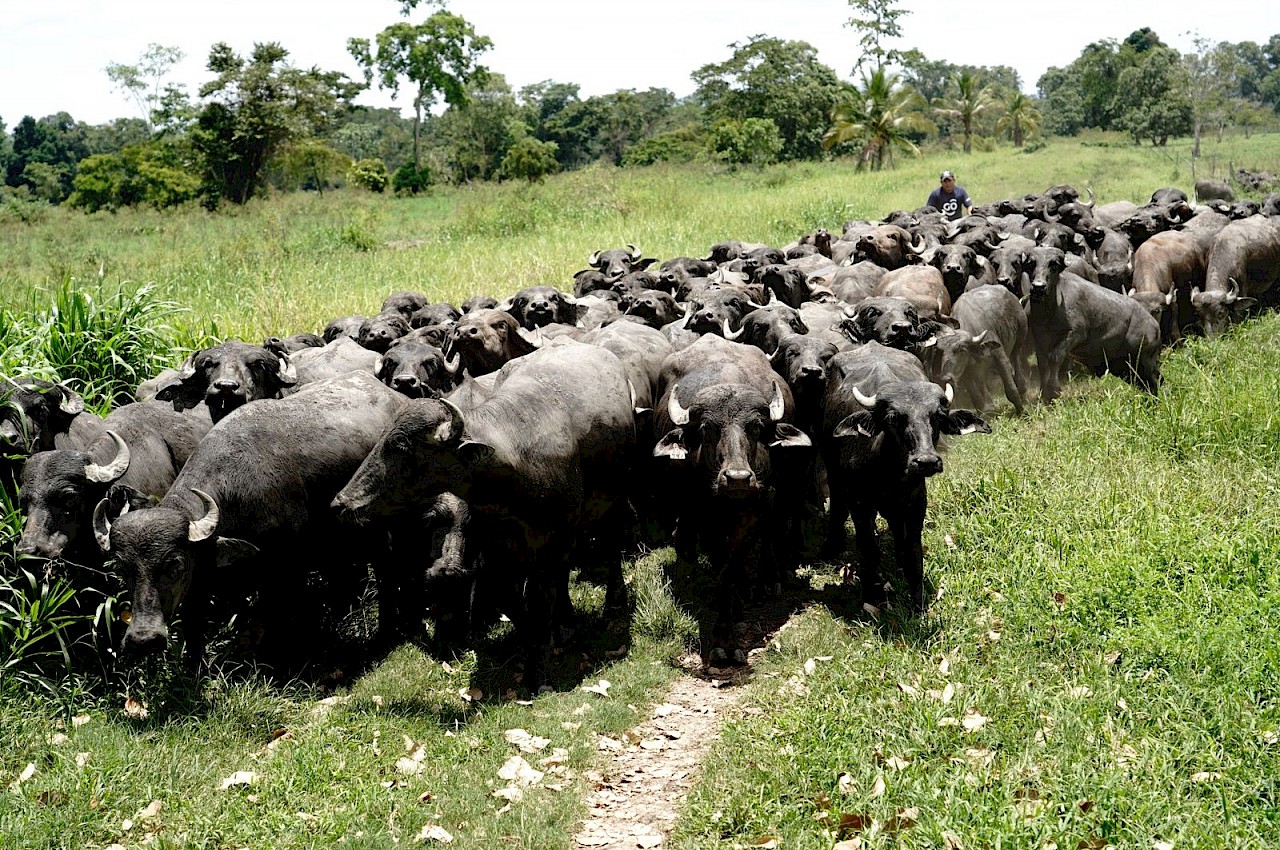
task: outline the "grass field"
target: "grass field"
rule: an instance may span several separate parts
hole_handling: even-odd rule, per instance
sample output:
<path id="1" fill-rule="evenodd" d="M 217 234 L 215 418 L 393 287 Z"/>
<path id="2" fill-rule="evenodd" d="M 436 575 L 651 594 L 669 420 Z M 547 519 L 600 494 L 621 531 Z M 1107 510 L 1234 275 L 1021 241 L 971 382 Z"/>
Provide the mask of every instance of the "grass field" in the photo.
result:
<path id="1" fill-rule="evenodd" d="M 836 564 L 815 563 L 789 590 L 799 615 L 770 641 L 667 846 L 830 848 L 840 839 L 875 848 L 1265 847 L 1280 844 L 1280 418 L 1280 316 L 1267 316 L 1212 342 L 1195 340 L 1165 357 L 1163 393 L 1152 400 L 1113 378 L 1073 382 L 1053 409 L 994 418 L 994 433 L 954 440 L 931 490 L 925 561 L 934 600 L 926 617 L 863 610 L 857 590 L 838 585 Z M 162 663 L 93 690 L 72 679 L 57 699 L 0 680 L 0 848 L 99 847 L 389 847 L 448 832 L 455 847 L 570 848 L 593 772 L 608 755 L 598 735 L 618 741 L 660 698 L 693 631 L 663 586 L 671 550 L 659 549 L 628 567 L 638 609 L 626 629 L 603 621 L 601 588 L 576 584 L 580 637 L 555 662 L 556 692 L 523 705 L 510 694 L 511 635 L 497 632 L 480 652 L 449 660 L 408 644 L 327 686 L 279 683 L 237 668 L 196 684 Z M 42 223 L 0 229 L 0 277 L 9 309 L 41 308 L 69 275 L 92 286 L 155 285 L 158 296 L 192 308 L 173 321 L 255 337 L 320 326 L 329 316 L 374 310 L 387 292 L 406 287 L 449 298 L 567 280 L 592 250 L 634 241 L 655 257 L 700 253 L 723 237 L 784 243 L 812 227 L 918 205 L 941 167 L 952 167 L 979 201 L 1065 182 L 1092 186 L 1101 200 L 1142 199 L 1159 185 L 1189 186 L 1184 146 L 1165 151 L 1059 142 L 1033 154 L 1002 152 L 907 163 L 891 174 L 858 174 L 842 163 L 716 175 L 676 170 L 569 174 L 539 186 L 479 187 L 407 202 L 361 196 L 281 197 L 232 214 L 70 216 L 54 209 Z M 1218 151 L 1221 162 L 1280 171 L 1280 138 L 1254 137 Z M 498 771 L 516 754 L 545 776 L 514 794 Z M 525 753 L 504 734 L 519 728 L 548 742 Z M 417 247 L 383 248 L 392 240 L 423 240 Z"/>

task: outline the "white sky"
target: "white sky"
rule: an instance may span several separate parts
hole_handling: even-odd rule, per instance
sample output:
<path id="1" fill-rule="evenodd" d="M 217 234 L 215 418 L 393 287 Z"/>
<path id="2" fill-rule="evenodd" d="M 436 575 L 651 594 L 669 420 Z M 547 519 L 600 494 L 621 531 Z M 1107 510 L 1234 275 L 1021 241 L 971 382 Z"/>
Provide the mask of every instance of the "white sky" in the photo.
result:
<path id="1" fill-rule="evenodd" d="M 10 130 L 26 113 L 39 118 L 62 110 L 87 123 L 102 123 L 117 117 L 140 117 L 131 101 L 112 90 L 103 68 L 110 62 L 135 63 L 150 42 L 181 48 L 187 55 L 169 80 L 186 84 L 190 94 L 211 77 L 204 67 L 211 45 L 222 40 L 246 56 L 255 42 L 280 41 L 295 65 L 341 71 L 356 79 L 361 72 L 344 48 L 349 37 L 369 37 L 401 18 L 394 0 L 0 0 L 0 117 Z M 582 97 L 624 89 L 667 88 L 679 97 L 693 93 L 692 70 L 732 56 L 730 44 L 758 34 L 809 42 L 842 79 L 849 79 L 857 54 L 855 31 L 844 26 L 852 12 L 846 0 L 544 0 L 449 0 L 448 6 L 495 43 L 481 60 L 517 88 L 546 79 L 579 84 Z M 1121 39 L 1142 26 L 1151 26 L 1168 45 L 1190 51 L 1192 31 L 1216 41 L 1265 41 L 1280 30 L 1280 0 L 1252 0 L 1143 2 L 1132 0 L 1061 0 L 1041 3 L 1012 0 L 903 0 L 901 48 L 916 47 L 930 59 L 962 64 L 1014 66 L 1029 93 L 1046 67 L 1068 65 L 1088 43 L 1103 38 Z M 387 92 L 373 90 L 356 101 L 373 106 L 394 105 Z M 410 20 L 422 20 L 430 10 L 421 5 Z M 395 105 L 408 108 L 404 94 Z"/>

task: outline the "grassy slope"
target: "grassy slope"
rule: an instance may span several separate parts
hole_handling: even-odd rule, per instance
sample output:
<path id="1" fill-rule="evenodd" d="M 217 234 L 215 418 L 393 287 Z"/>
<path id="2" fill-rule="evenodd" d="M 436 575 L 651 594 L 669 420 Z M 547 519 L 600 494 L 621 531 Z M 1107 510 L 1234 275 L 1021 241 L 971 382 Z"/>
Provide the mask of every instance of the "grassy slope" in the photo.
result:
<path id="1" fill-rule="evenodd" d="M 1186 846 L 1274 843 L 1276 749 L 1259 736 L 1280 726 L 1274 701 L 1278 616 L 1268 598 L 1275 582 L 1277 321 L 1267 318 L 1220 345 L 1192 345 L 1168 358 L 1166 393 L 1153 405 L 1114 380 L 1074 385 L 1056 410 L 996 422 L 996 434 L 957 439 L 932 493 L 926 570 L 945 592 L 923 621 L 870 620 L 847 590 L 829 587 L 765 657 L 748 699 L 767 713 L 745 716 L 728 730 L 673 842 L 688 847 L 741 843 L 777 833 L 787 847 L 830 847 L 814 816 L 825 793 L 834 811 L 885 819 L 903 807 L 919 807 L 919 824 L 898 836 L 910 846 L 936 846 L 944 829 L 961 836 L 964 846 L 1032 846 L 1051 836 L 1064 848 L 1093 836 L 1145 848 L 1159 835 Z M 632 574 L 645 589 L 626 658 L 610 663 L 602 653 L 628 638 L 601 632 L 582 667 L 566 658 L 563 682 L 602 676 L 615 683 L 610 700 L 568 690 L 525 707 L 491 696 L 475 708 L 456 697 L 458 689 L 493 677 L 473 655 L 449 672 L 417 649 L 402 648 L 352 687 L 351 701 L 315 717 L 314 694 L 218 679 L 200 696 L 171 687 L 143 724 L 122 717 L 118 698 L 85 705 L 94 719 L 54 745 L 55 720 L 37 704 L 0 700 L 0 790 L 34 762 L 36 776 L 0 794 L 0 847 L 138 845 L 160 825 L 159 846 L 371 846 L 409 841 L 428 821 L 445 825 L 460 846 L 571 846 L 569 828 L 581 814 L 582 769 L 598 758 L 590 731 L 615 734 L 637 721 L 674 673 L 668 663 L 688 631 L 653 581 L 670 550 L 662 550 Z M 393 288 L 424 288 L 440 298 L 566 281 L 590 250 L 635 241 L 657 257 L 696 253 L 727 236 L 782 243 L 808 228 L 917 205 L 945 163 L 980 200 L 1066 182 L 1094 186 L 1101 200 L 1142 197 L 1156 185 L 1190 183 L 1159 151 L 1058 145 L 1028 156 L 1002 152 L 911 163 L 892 174 L 856 174 L 844 164 L 809 165 L 714 177 L 683 170 L 570 174 L 536 187 L 481 187 L 445 197 L 395 203 L 367 197 L 278 199 L 229 215 L 52 217 L 29 230 L 0 230 L 0 273 L 7 303 L 21 305 L 68 274 L 90 279 L 104 262 L 108 281 L 154 282 L 199 317 L 249 337 L 316 326 L 334 314 L 370 311 Z M 561 792 L 539 789 L 501 816 L 496 770 L 514 750 L 500 734 L 521 726 L 569 749 L 577 778 Z M 427 771 L 391 788 L 402 734 L 425 744 Z M 1234 162 L 1277 169 L 1275 138 L 1254 141 Z M 221 792 L 217 783 L 239 769 L 263 774 L 255 789 Z M 971 707 L 991 719 L 977 732 L 937 724 Z M 956 683 L 952 702 L 909 697 L 896 685 L 917 683 L 921 692 Z M 356 249 L 393 239 L 423 239 L 417 249 Z M 283 727 L 296 735 L 268 759 L 262 748 Z M 807 658 L 831 655 L 801 682 L 788 684 Z M 164 803 L 157 821 L 134 817 L 154 798 Z M 892 845 L 878 827 L 861 835 L 871 844 Z M 854 794 L 841 796 L 836 775 L 849 772 Z M 869 789 L 883 772 L 887 791 L 873 799 Z M 572 714 L 587 699 L 595 711 Z"/>

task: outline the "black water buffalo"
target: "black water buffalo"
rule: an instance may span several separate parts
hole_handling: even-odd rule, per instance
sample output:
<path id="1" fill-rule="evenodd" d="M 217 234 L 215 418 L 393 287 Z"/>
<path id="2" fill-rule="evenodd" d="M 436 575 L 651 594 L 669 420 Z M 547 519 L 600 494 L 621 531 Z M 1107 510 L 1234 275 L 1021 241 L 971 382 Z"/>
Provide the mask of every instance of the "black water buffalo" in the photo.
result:
<path id="1" fill-rule="evenodd" d="M 784 264 L 771 264 L 762 266 L 755 271 L 753 278 L 756 282 L 763 284 L 776 300 L 797 310 L 810 296 L 811 288 L 804 270 L 795 266 Z"/>
<path id="2" fill-rule="evenodd" d="M 60 448 L 87 450 L 106 436 L 98 417 L 85 413 L 85 405 L 82 397 L 65 385 L 37 379 L 5 380 L 0 390 L 0 455 L 28 456 L 37 452 Z"/>
<path id="3" fill-rule="evenodd" d="M 373 373 L 385 384 L 398 392 L 411 398 L 428 396 L 438 397 L 452 390 L 456 385 L 456 376 L 460 367 L 460 358 L 456 356 L 448 361 L 440 348 L 423 343 L 404 343 L 393 347 L 375 361 Z"/>
<path id="4" fill-rule="evenodd" d="M 657 329 L 683 318 L 684 311 L 670 294 L 664 290 L 651 289 L 642 291 L 622 300 L 625 317 Z"/>
<path id="5" fill-rule="evenodd" d="M 966 293 L 953 305 L 952 316 L 959 328 L 942 330 L 921 348 L 932 379 L 941 386 L 951 384 L 962 401 L 967 401 L 981 413 L 991 405 L 987 387 L 992 371 L 999 377 L 1007 398 L 1018 413 L 1022 413 L 1027 385 L 1028 359 L 1031 345 L 1026 317 L 1019 299 L 1002 286 L 983 286 Z"/>
<path id="6" fill-rule="evenodd" d="M 1209 179 L 1196 180 L 1194 187 L 1194 191 L 1197 202 L 1203 202 L 1207 200 L 1224 200 L 1230 202 L 1236 200 L 1234 193 L 1226 182 Z"/>
<path id="7" fill-rule="evenodd" d="M 106 462 L 96 462 L 87 452 L 69 449 L 45 451 L 33 455 L 24 466 L 20 496 L 25 522 L 17 553 L 49 559 L 61 558 L 77 564 L 92 565 L 101 563 L 101 555 L 90 533 L 93 510 L 113 484 L 120 484 L 141 497 L 161 498 L 213 423 L 205 416 L 174 411 L 171 405 L 161 402 L 139 402 L 118 408 L 101 422 L 114 443 L 114 456 Z"/>
<path id="8" fill-rule="evenodd" d="M 1259 297 L 1268 294 L 1274 295 L 1273 289 L 1280 279 L 1280 225 L 1267 218 L 1259 216 L 1229 223 L 1215 236 L 1209 251 L 1204 288 L 1192 290 L 1191 302 L 1198 312 L 1206 335 L 1215 336 L 1257 306 Z"/>
<path id="9" fill-rule="evenodd" d="M 784 456 L 811 445 L 809 437 L 789 423 L 794 406 L 790 393 L 760 350 L 707 335 L 690 347 L 672 355 L 663 366 L 663 396 L 655 413 L 655 434 L 660 437 L 653 451 L 666 479 L 663 492 L 671 493 L 677 512 L 676 550 L 685 563 L 694 563 L 699 547 L 707 554 L 711 566 L 712 596 L 709 610 L 699 614 L 702 661 L 707 667 L 718 662 L 743 663 L 746 654 L 733 643 L 732 627 L 741 617 L 740 595 L 753 578 L 763 581 L 767 578 L 753 568 L 762 560 L 794 559 L 797 554 L 794 540 L 780 546 L 779 531 L 788 527 L 798 532 L 794 520 L 800 503 L 797 471 L 806 465 Z"/>
<path id="10" fill-rule="evenodd" d="M 490 399 L 465 413 L 447 401 L 414 399 L 406 406 L 334 500 L 334 507 L 356 519 L 421 512 L 447 491 L 466 502 L 470 512 L 469 543 L 483 552 L 484 574 L 477 581 L 508 594 L 502 604 L 528 648 L 523 684 L 535 693 L 545 678 L 555 617 L 569 614 L 555 609 L 566 601 L 570 555 L 579 537 L 617 513 L 623 502 L 635 436 L 631 398 L 622 364 L 613 354 L 597 346 L 568 343 L 550 346 L 502 368 Z M 610 566 L 610 597 L 622 592 L 619 553 Z"/>
<path id="11" fill-rule="evenodd" d="M 951 244 L 938 247 L 930 259 L 929 264 L 941 272 L 944 285 L 953 304 L 965 291 L 969 287 L 971 279 L 975 281 L 975 285 L 993 282 L 994 275 L 989 274 L 987 259 L 967 245 Z"/>
<path id="12" fill-rule="evenodd" d="M 263 347 L 279 354 L 291 355 L 306 349 L 323 347 L 326 343 L 322 337 L 316 334 L 308 332 L 303 332 L 284 337 L 270 337 L 264 340 Z"/>
<path id="13" fill-rule="evenodd" d="M 156 394 L 156 400 L 171 401 L 175 410 L 187 410 L 204 401 L 215 424 L 237 408 L 253 400 L 278 398 L 298 381 L 296 370 L 289 356 L 258 346 L 233 340 L 194 353 L 179 367 L 177 379 L 163 387 Z"/>
<path id="14" fill-rule="evenodd" d="M 384 353 L 394 341 L 408 334 L 411 329 L 408 319 L 401 313 L 392 311 L 368 318 L 362 323 L 357 335 L 358 344 L 372 351 Z"/>
<path id="15" fill-rule="evenodd" d="M 795 333 L 782 338 L 770 357 L 771 367 L 785 380 L 793 395 L 795 406 L 794 422 L 804 433 L 815 433 L 821 419 L 823 398 L 825 391 L 828 364 L 839 350 L 836 344 L 825 339 L 805 334 Z"/>
<path id="16" fill-rule="evenodd" d="M 758 347 L 767 354 L 772 354 L 777 348 L 782 338 L 791 334 L 806 334 L 809 330 L 797 310 L 780 302 L 774 302 L 749 312 L 743 319 L 741 325 L 741 333 L 735 338 L 738 342 Z"/>
<path id="17" fill-rule="evenodd" d="M 1160 330 L 1155 320 L 1134 300 L 1091 283 L 1067 271 L 1065 254 L 1057 249 L 1041 247 L 1032 252 L 1034 265 L 1029 286 L 1030 298 L 1025 309 L 1036 354 L 1043 402 L 1049 403 L 1057 398 L 1068 359 L 1074 359 L 1099 376 L 1108 371 L 1130 380 L 1154 395 L 1158 390 L 1160 379 Z"/>
<path id="18" fill-rule="evenodd" d="M 381 313 L 397 312 L 407 320 L 416 312 L 423 309 L 430 303 L 428 298 L 421 293 L 409 291 L 401 291 L 389 295 L 384 301 L 379 311 Z"/>
<path id="19" fill-rule="evenodd" d="M 321 335 L 326 344 L 331 343 L 341 337 L 348 337 L 354 341 L 358 341 L 359 333 L 361 327 L 369 317 L 352 315 L 332 319 L 324 328 Z"/>
<path id="20" fill-rule="evenodd" d="M 477 294 L 470 297 L 463 302 L 460 306 L 461 313 L 465 315 L 480 309 L 489 309 L 496 308 L 498 304 L 497 299 L 487 295 L 481 295 Z"/>
<path id="21" fill-rule="evenodd" d="M 855 343 L 875 341 L 887 346 L 912 351 L 939 330 L 941 326 L 934 321 L 922 321 L 914 304 L 901 298 L 882 296 L 874 296 L 861 302 L 847 319 L 840 323 L 839 329 Z"/>
<path id="22" fill-rule="evenodd" d="M 643 270 L 656 261 L 656 258 L 642 258 L 641 252 L 636 246 L 629 244 L 623 249 L 599 250 L 592 253 L 588 259 L 588 265 L 602 272 L 607 280 L 611 282 L 633 271 Z"/>
<path id="23" fill-rule="evenodd" d="M 408 317 L 411 329 L 415 329 L 440 325 L 447 325 L 457 322 L 461 317 L 463 312 L 446 302 L 437 302 L 428 304 L 416 310 Z"/>
<path id="24" fill-rule="evenodd" d="M 523 289 L 499 304 L 497 309 L 505 310 L 515 317 L 520 326 L 530 331 L 551 324 L 578 325 L 585 310 L 580 310 L 575 298 L 550 286 L 535 286 Z"/>
<path id="25" fill-rule="evenodd" d="M 181 609 L 190 662 L 199 663 L 213 614 L 212 600 L 258 595 L 257 609 L 273 621 L 290 621 L 271 635 L 279 646 L 309 649 L 316 613 L 298 601 L 305 596 L 308 573 L 316 569 L 331 576 L 350 569 L 350 563 L 379 562 L 369 544 L 332 521 L 329 504 L 408 401 L 366 373 L 358 372 L 315 384 L 273 404 L 247 405 L 219 422 L 201 442 L 157 507 L 129 511 L 112 520 L 104 502 L 94 512 L 94 532 L 101 549 L 114 557 L 128 583 L 133 613 L 122 643 L 125 653 L 142 654 L 157 650 L 167 642 L 171 620 Z M 234 568 L 246 558 L 251 568 Z"/>
<path id="26" fill-rule="evenodd" d="M 463 366 L 468 374 L 475 376 L 484 375 L 498 370 L 510 360 L 529 354 L 538 348 L 538 340 L 521 327 L 514 316 L 504 310 L 494 308 L 475 310 L 465 315 L 453 329 L 445 353 L 452 359 L 454 349 L 461 354 Z"/>
<path id="27" fill-rule="evenodd" d="M 879 570 L 880 554 L 875 528 L 877 514 L 885 518 L 893 538 L 897 565 L 905 578 L 912 610 L 921 611 L 924 605 L 922 530 L 927 508 L 926 478 L 941 472 L 944 464 L 937 448 L 939 434 L 990 433 L 990 426 L 973 411 L 950 408 L 950 392 L 927 380 L 921 364 L 913 355 L 872 342 L 858 349 L 836 355 L 829 368 L 820 445 L 831 491 L 827 550 L 836 555 L 844 550 L 846 517 L 853 516 L 859 559 L 859 573 L 865 599 L 880 603 L 885 597 Z"/>
<path id="28" fill-rule="evenodd" d="M 701 334 L 715 334 L 731 338 L 736 337 L 736 331 L 740 330 L 742 319 L 757 306 L 750 298 L 738 288 L 706 289 L 687 304 L 685 326 L 690 331 Z"/>
<path id="29" fill-rule="evenodd" d="M 1023 296 L 1023 276 L 1033 265 L 1031 249 L 1035 247 L 1028 239 L 1028 244 L 1002 247 L 992 252 L 988 262 L 994 271 L 995 283 L 1019 298 Z"/>

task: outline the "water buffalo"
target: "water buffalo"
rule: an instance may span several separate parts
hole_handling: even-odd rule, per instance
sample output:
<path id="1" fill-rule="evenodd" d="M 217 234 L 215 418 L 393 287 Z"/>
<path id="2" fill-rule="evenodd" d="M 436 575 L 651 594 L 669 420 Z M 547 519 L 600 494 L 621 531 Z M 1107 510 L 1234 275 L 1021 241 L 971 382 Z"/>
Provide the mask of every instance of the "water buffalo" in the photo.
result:
<path id="1" fill-rule="evenodd" d="M 535 351 L 539 345 L 538 338 L 525 331 L 511 314 L 502 309 L 476 309 L 465 315 L 453 329 L 446 346 L 446 354 L 452 359 L 454 350 L 459 351 L 465 371 L 472 376 L 484 375 L 498 370 L 507 362 Z"/>
<path id="2" fill-rule="evenodd" d="M 879 604 L 885 597 L 879 570 L 880 552 L 875 527 L 877 513 L 885 518 L 892 534 L 897 565 L 906 580 L 911 609 L 919 612 L 924 606 L 922 530 L 927 508 L 926 478 L 941 472 L 944 464 L 937 448 L 939 434 L 990 433 L 990 426 L 973 411 L 950 408 L 951 393 L 928 380 L 918 359 L 911 354 L 874 343 L 834 356 L 829 367 L 820 444 L 831 493 L 826 551 L 837 555 L 844 550 L 846 518 L 851 516 L 855 527 L 860 581 L 865 599 Z"/>
<path id="3" fill-rule="evenodd" d="M 579 324 L 585 309 L 580 310 L 575 298 L 550 286 L 535 286 L 524 288 L 498 305 L 497 309 L 504 310 L 514 316 L 521 327 L 531 331 L 536 328 L 555 323 L 573 326 Z"/>
<path id="4" fill-rule="evenodd" d="M 1210 248 L 1204 288 L 1192 289 L 1191 302 L 1198 312 L 1206 335 L 1215 336 L 1258 305 L 1258 297 L 1271 293 L 1280 276 L 1280 226 L 1269 219 L 1260 216 L 1231 222 L 1215 236 Z"/>
<path id="5" fill-rule="evenodd" d="M 375 361 L 373 373 L 385 384 L 398 392 L 411 398 L 428 396 L 438 397 L 452 390 L 456 385 L 456 377 L 460 367 L 459 356 L 448 361 L 440 348 L 423 343 L 406 343 L 392 347 Z"/>
<path id="6" fill-rule="evenodd" d="M 298 381 L 296 370 L 289 357 L 263 347 L 232 340 L 194 353 L 179 368 L 177 379 L 163 387 L 156 394 L 156 400 L 172 402 L 174 409 L 179 411 L 189 409 L 204 401 L 215 424 L 237 408 L 253 400 L 278 398 Z"/>
<path id="7" fill-rule="evenodd" d="M 631 398 L 622 364 L 613 354 L 597 346 L 568 343 L 548 347 L 506 365 L 497 376 L 492 397 L 465 413 L 447 400 L 411 399 L 334 500 L 335 509 L 356 519 L 418 512 L 432 505 L 442 493 L 451 492 L 466 503 L 470 513 L 469 541 L 484 554 L 480 583 L 507 594 L 502 604 L 528 649 L 523 684 L 535 693 L 545 680 L 557 605 L 566 602 L 570 554 L 576 541 L 592 527 L 616 515 L 623 502 L 635 436 Z M 610 571 L 610 597 L 622 593 L 619 553 L 615 551 Z"/>
<path id="8" fill-rule="evenodd" d="M 943 330 L 922 347 L 925 362 L 930 368 L 930 376 L 941 386 L 952 385 L 961 401 L 968 400 L 980 413 L 989 409 L 990 401 L 987 389 L 991 371 L 999 377 L 1007 398 L 1018 413 L 1022 412 L 1026 393 L 1030 340 L 1026 317 L 1018 298 L 1001 286 L 983 286 L 966 293 L 953 305 L 952 316 L 959 328 Z"/>

